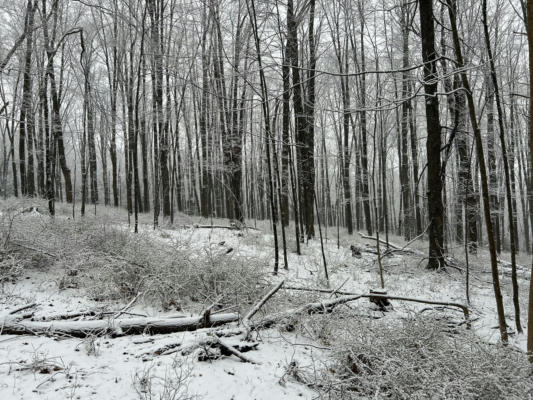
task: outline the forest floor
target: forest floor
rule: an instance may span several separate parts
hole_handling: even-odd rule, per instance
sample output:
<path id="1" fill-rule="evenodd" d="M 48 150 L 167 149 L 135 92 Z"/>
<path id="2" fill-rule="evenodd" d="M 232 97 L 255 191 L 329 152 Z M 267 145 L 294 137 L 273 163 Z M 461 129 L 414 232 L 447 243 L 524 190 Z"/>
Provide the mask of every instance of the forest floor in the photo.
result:
<path id="1" fill-rule="evenodd" d="M 251 333 L 254 349 L 245 353 L 254 364 L 218 353 L 206 343 L 214 328 L 164 334 L 116 335 L 90 335 L 81 339 L 51 332 L 34 335 L 0 335 L 0 399 L 213 399 L 382 398 L 531 398 L 533 382 L 527 375 L 526 334 L 516 334 L 509 270 L 502 267 L 501 280 L 507 321 L 511 335 L 509 349 L 499 345 L 499 335 L 488 253 L 482 249 L 477 256 L 470 256 L 470 331 L 460 309 L 392 300 L 392 307 L 385 312 L 366 298 L 339 306 L 329 314 L 297 315 Z M 0 316 L 27 304 L 34 304 L 23 317 L 34 322 L 79 312 L 92 312 L 71 321 L 124 319 L 140 315 L 161 318 L 182 318 L 198 314 L 214 303 L 213 313 L 238 312 L 242 317 L 272 286 L 283 280 L 285 287 L 317 288 L 364 294 L 380 287 L 375 241 L 342 232 L 338 241 L 335 228 L 325 231 L 324 249 L 330 280 L 326 282 L 319 238 L 301 245 L 302 255 L 296 255 L 293 228 L 288 229 L 288 270 L 283 269 L 282 251 L 279 275 L 273 276 L 273 239 L 268 222 L 248 223 L 258 229 L 236 230 L 198 227 L 209 224 L 228 226 L 227 220 L 208 221 L 180 214 L 173 223 L 153 231 L 150 215 L 141 215 L 140 234 L 133 234 L 125 211 L 100 207 L 82 220 L 71 217 L 71 208 L 60 204 L 54 221 L 42 211 L 21 212 L 34 204 L 44 211 L 44 203 L 35 200 L 9 200 L 1 202 Z M 395 252 L 382 259 L 387 295 L 466 304 L 465 272 L 461 266 L 438 272 L 426 270 L 422 254 L 428 245 L 422 239 L 408 245 L 414 252 Z M 311 303 L 335 298 L 336 294 L 281 289 L 263 306 L 253 320 Z M 529 274 L 526 268 L 519 270 L 520 297 L 522 325 L 526 324 Z M 226 341 L 237 348 L 244 341 L 243 335 L 229 336 Z M 448 377 L 439 383 L 429 370 L 422 373 L 416 369 L 432 369 Z M 458 247 L 452 256 L 463 263 L 465 254 Z M 351 244 L 363 249 L 359 258 L 352 255 Z M 390 237 L 392 243 L 407 245 L 400 237 Z M 525 254 L 518 259 L 526 266 L 530 264 Z M 243 326 L 234 321 L 229 327 Z"/>

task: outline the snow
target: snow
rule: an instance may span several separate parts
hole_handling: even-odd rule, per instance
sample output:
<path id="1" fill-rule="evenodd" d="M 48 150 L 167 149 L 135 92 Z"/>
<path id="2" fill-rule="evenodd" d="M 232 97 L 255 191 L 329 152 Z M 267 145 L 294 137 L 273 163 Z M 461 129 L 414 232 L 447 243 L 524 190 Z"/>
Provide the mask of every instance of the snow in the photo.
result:
<path id="1" fill-rule="evenodd" d="M 207 337 L 207 330 L 159 335 L 138 335 L 113 338 L 105 337 L 80 339 L 37 336 L 0 336 L 0 399 L 117 399 L 154 398 L 173 387 L 187 388 L 187 393 L 206 399 L 281 399 L 317 398 L 317 393 L 297 380 L 288 372 L 292 365 L 310 369 L 327 359 L 330 350 L 295 332 L 282 332 L 277 327 L 261 331 L 257 338 L 258 349 L 245 354 L 260 364 L 243 363 L 233 355 L 210 361 L 198 361 L 194 354 L 182 355 L 184 349 L 192 348 Z M 28 303 L 38 303 L 34 318 L 75 312 L 107 309 L 120 310 L 125 304 L 96 302 L 86 297 L 82 290 L 75 288 L 59 289 L 58 271 L 31 269 L 15 283 L 5 283 L 0 293 L 0 315 Z M 453 270 L 439 273 L 427 271 L 418 255 L 395 255 L 383 259 L 387 294 L 427 299 L 465 303 L 465 275 Z M 272 234 L 248 229 L 243 235 L 237 230 L 189 228 L 158 230 L 153 234 L 172 245 L 196 249 L 199 258 L 207 247 L 220 252 L 232 248 L 238 255 L 272 259 Z M 342 236 L 340 249 L 331 237 L 325 244 L 330 280 L 329 287 L 356 293 L 366 293 L 380 285 L 375 254 L 363 252 L 361 258 L 353 258 L 349 246 L 355 244 L 372 243 L 355 237 Z M 472 257 L 471 289 L 473 328 L 483 340 L 498 342 L 497 319 L 488 265 L 481 254 L 478 259 Z M 270 278 L 273 284 L 284 278 L 291 286 L 312 287 L 325 287 L 320 241 L 316 240 L 302 246 L 302 255 L 289 254 L 289 271 L 280 268 L 279 276 Z M 510 277 L 501 275 L 508 324 L 514 326 L 511 298 Z M 422 311 L 425 305 L 392 301 L 396 317 Z M 132 312 L 158 317 L 168 315 L 148 305 L 135 304 Z M 522 319 L 526 322 L 526 279 L 520 276 Z M 511 345 L 525 352 L 526 334 L 510 336 Z M 362 313 L 378 313 L 367 300 L 361 299 L 355 304 Z M 458 320 L 462 318 L 461 312 L 450 309 L 447 313 Z M 243 338 L 227 337 L 229 343 L 236 344 Z M 155 355 L 154 350 L 166 348 L 168 354 Z M 141 226 L 141 231 L 150 232 L 150 226 Z M 187 377 L 179 386 L 180 373 Z M 265 273 L 271 270 L 272 264 L 265 266 Z M 320 298 L 318 294 L 306 294 L 316 299 Z"/>

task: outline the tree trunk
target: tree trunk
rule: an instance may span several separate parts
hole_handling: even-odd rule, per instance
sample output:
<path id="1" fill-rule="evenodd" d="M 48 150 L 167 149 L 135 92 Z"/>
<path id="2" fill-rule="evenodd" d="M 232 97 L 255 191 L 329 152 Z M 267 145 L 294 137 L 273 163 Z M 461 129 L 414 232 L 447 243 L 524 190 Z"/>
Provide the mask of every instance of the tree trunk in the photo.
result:
<path id="1" fill-rule="evenodd" d="M 529 62 L 529 73 L 530 93 L 533 92 L 532 87 L 533 89 L 533 0 L 527 0 L 527 23 L 526 27 L 528 36 Z M 533 272 L 530 279 L 529 295 L 528 314 L 528 327 L 527 350 L 530 362 L 533 362 Z M 530 165 L 533 165 L 533 123 L 529 123 L 529 145 Z M 533 121 L 533 101 L 529 101 L 529 115 L 530 121 Z M 531 182 L 529 190 L 529 198 L 533 199 L 533 182 Z M 533 208 L 530 207 L 530 214 L 533 218 Z"/>
<path id="2" fill-rule="evenodd" d="M 408 139 L 409 121 L 409 111 L 411 107 L 410 78 L 407 68 L 409 67 L 409 26 L 408 26 L 409 12 L 408 7 L 405 0 L 402 3 L 401 15 L 402 43 L 402 66 L 404 70 L 402 74 L 402 104 L 401 127 L 400 154 L 401 152 L 400 172 L 399 170 L 402 203 L 403 219 L 402 225 L 405 239 L 410 240 L 416 227 L 413 215 L 413 208 L 411 204 L 410 182 L 409 175 Z"/>
<path id="3" fill-rule="evenodd" d="M 441 147 L 441 127 L 439 117 L 439 101 L 436 95 L 438 78 L 436 68 L 435 33 L 433 19 L 433 0 L 419 0 L 420 16 L 420 28 L 422 39 L 422 56 L 424 63 L 424 85 L 426 97 L 425 105 L 426 109 L 427 139 L 426 145 L 427 157 L 427 198 L 429 222 L 429 259 L 427 269 L 438 269 L 444 267 L 443 245 L 444 245 L 442 192 L 441 165 L 440 151 Z"/>
<path id="4" fill-rule="evenodd" d="M 505 346 L 508 341 L 508 337 L 499 278 L 495 238 L 491 219 L 488 181 L 481 132 L 478 125 L 474 101 L 466 72 L 465 72 L 460 40 L 456 20 L 456 10 L 454 0 L 447 0 L 452 31 L 455 51 L 457 59 L 457 66 L 461 71 L 461 77 L 464 89 L 467 97 L 471 124 L 474 134 L 478 159 L 481 182 L 484 211 L 490 255 L 492 276 L 499 323 L 499 328 L 502 342 Z"/>
<path id="5" fill-rule="evenodd" d="M 19 128 L 19 163 L 20 179 L 22 195 L 34 196 L 34 190 L 33 162 L 29 159 L 34 156 L 31 151 L 28 151 L 28 171 L 26 168 L 26 142 L 28 142 L 28 150 L 31 149 L 32 134 L 34 129 L 34 117 L 32 107 L 32 84 L 33 82 L 31 70 L 33 46 L 34 17 L 37 4 L 31 0 L 28 0 L 24 30 L 26 39 L 26 45 L 24 61 L 22 100 L 20 109 Z"/>
<path id="6" fill-rule="evenodd" d="M 504 127 L 504 118 L 497 78 L 495 64 L 492 53 L 487 18 L 487 0 L 483 0 L 482 7 L 483 24 L 485 40 L 489 59 L 490 71 L 490 76 L 491 80 L 497 107 L 501 149 L 502 149 L 502 160 L 504 169 L 509 225 L 510 236 L 511 258 L 513 297 L 513 301 L 515 313 L 515 322 L 518 333 L 522 333 L 520 318 L 519 293 L 516 266 L 516 244 L 517 239 L 515 235 L 516 231 L 515 226 L 516 217 L 513 211 L 513 202 L 511 190 L 511 182 L 505 136 Z"/>
<path id="7" fill-rule="evenodd" d="M 371 236 L 373 231 L 372 226 L 370 204 L 368 162 L 367 130 L 366 103 L 366 64 L 365 55 L 364 34 L 365 26 L 363 0 L 358 3 L 361 20 L 360 42 L 361 50 L 361 72 L 362 72 L 360 84 L 361 107 L 360 118 L 361 140 L 361 175 L 362 181 L 361 188 L 362 192 L 361 195 L 363 199 L 363 210 L 365 218 L 365 222 L 367 233 Z"/>

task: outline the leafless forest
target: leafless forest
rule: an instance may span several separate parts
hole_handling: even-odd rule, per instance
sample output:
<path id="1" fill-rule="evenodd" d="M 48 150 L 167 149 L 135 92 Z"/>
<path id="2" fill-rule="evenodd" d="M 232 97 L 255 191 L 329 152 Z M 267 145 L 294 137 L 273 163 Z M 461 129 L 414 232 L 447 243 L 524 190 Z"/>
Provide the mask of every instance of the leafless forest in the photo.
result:
<path id="1" fill-rule="evenodd" d="M 529 361 L 533 363 L 533 299 L 529 299 L 533 245 L 533 104 L 530 100 L 533 65 L 533 0 L 0 0 L 0 285 L 0 362 L 1 398 L 125 398 L 158 399 L 227 398 L 243 399 L 296 398 L 360 399 L 367 398 L 532 398 L 533 390 Z M 112 370 L 106 378 L 98 377 L 99 359 Z M 82 346 L 83 366 L 68 362 Z M 20 362 L 27 339 L 35 351 Z"/>

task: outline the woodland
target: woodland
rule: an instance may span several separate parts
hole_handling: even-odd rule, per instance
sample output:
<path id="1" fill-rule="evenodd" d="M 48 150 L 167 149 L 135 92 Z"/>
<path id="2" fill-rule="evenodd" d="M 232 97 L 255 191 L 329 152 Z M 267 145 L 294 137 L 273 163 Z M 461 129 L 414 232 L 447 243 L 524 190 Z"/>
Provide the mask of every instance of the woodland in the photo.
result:
<path id="1" fill-rule="evenodd" d="M 371 398 L 524 399 L 533 397 L 533 279 L 533 102 L 529 101 L 533 76 L 533 0 L 0 0 L 0 395 L 5 399 L 115 398 L 166 399 L 221 398 L 243 399 L 296 398 L 359 399 Z"/>

